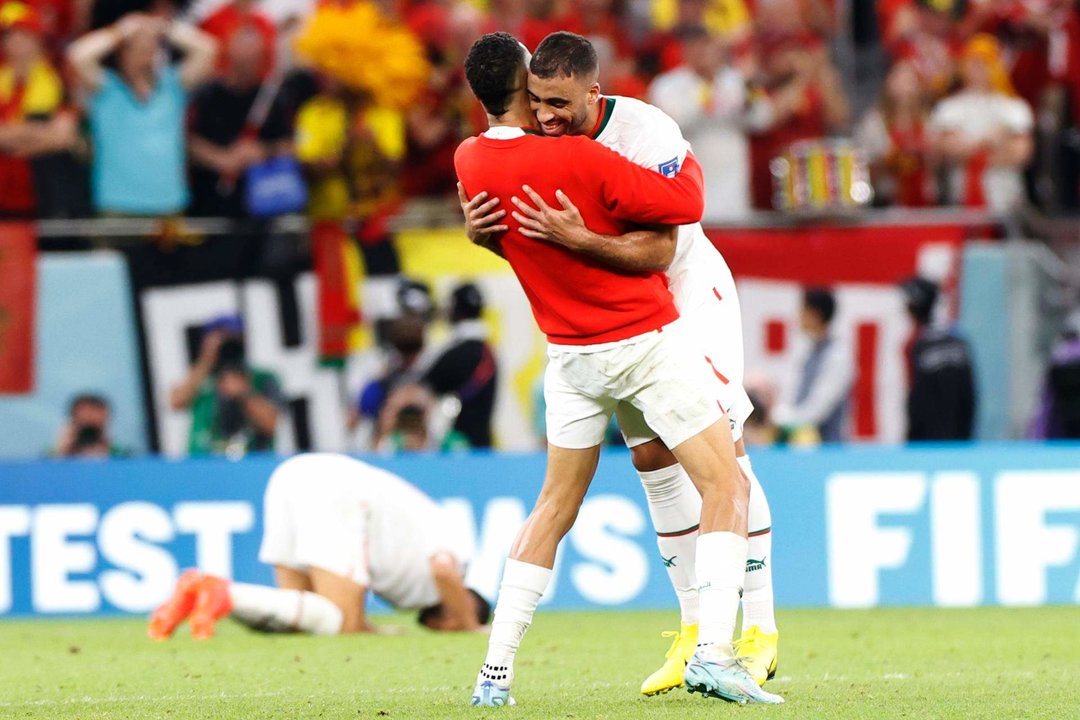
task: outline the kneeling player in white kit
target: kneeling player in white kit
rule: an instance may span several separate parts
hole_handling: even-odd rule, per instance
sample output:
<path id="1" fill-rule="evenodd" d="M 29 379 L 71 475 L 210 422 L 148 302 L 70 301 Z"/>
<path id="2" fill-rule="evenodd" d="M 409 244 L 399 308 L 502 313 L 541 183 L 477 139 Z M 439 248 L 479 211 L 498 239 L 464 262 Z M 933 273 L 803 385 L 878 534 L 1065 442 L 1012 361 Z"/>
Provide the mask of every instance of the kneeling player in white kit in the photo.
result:
<path id="1" fill-rule="evenodd" d="M 365 597 L 368 589 L 398 609 L 420 610 L 419 621 L 433 630 L 477 630 L 488 622 L 491 607 L 481 596 L 463 585 L 465 528 L 456 528 L 433 500 L 403 479 L 361 461 L 339 454 L 303 454 L 284 461 L 272 474 L 264 494 L 264 535 L 258 559 L 274 566 L 277 588 L 234 582 L 188 569 L 180 578 L 173 596 L 153 613 L 148 630 L 151 639 L 166 640 L 184 619 L 189 619 L 194 638 L 211 638 L 216 620 L 229 616 L 254 629 L 271 632 L 303 632 L 326 635 L 377 631 L 365 616 Z"/>
<path id="2" fill-rule="evenodd" d="M 559 196 L 563 208 L 549 208 L 537 194 L 528 194 L 537 210 L 522 202 L 515 208 L 494 209 L 498 201 L 481 194 L 469 201 L 461 197 L 470 238 L 484 246 L 486 237 L 497 237 L 507 227 L 497 223 L 512 211 L 528 237 L 555 242 L 625 271 L 665 269 L 681 320 L 701 346 L 720 382 L 736 387 L 736 402 L 730 416 L 738 464 L 750 482 L 748 557 L 743 584 L 743 629 L 735 648 L 759 685 L 776 673 L 778 633 L 775 623 L 771 571 L 771 519 L 767 500 L 741 441 L 743 425 L 754 409 L 742 386 L 744 371 L 743 342 L 739 301 L 729 267 L 698 224 L 680 227 L 674 257 L 658 255 L 658 248 L 631 241 L 616 242 L 588 231 L 568 197 Z M 533 110 L 545 135 L 587 135 L 637 164 L 665 174 L 675 171 L 688 146 L 677 124 L 660 109 L 632 98 L 602 96 L 596 81 L 598 68 L 588 60 L 595 57 L 587 38 L 560 31 L 545 38 L 531 58 L 528 88 Z M 693 569 L 701 499 L 689 476 L 635 407 L 622 403 L 615 412 L 645 490 L 661 555 L 680 604 L 681 624 L 663 666 L 642 682 L 641 693 L 652 696 L 682 686 L 684 666 L 695 651 L 698 632 L 698 581 Z"/>

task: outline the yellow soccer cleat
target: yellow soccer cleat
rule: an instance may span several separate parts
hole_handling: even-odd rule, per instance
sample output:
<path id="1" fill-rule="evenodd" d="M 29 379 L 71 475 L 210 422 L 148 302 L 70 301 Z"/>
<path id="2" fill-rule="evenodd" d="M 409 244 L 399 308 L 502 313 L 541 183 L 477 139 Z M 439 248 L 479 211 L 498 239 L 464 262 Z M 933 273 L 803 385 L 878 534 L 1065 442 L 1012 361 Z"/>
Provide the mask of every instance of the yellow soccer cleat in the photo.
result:
<path id="1" fill-rule="evenodd" d="M 667 631 L 662 633 L 662 637 L 674 637 L 672 644 L 666 655 L 666 659 L 662 667 L 650 675 L 643 683 L 641 687 L 641 693 L 647 696 L 654 696 L 684 686 L 684 675 L 686 666 L 696 650 L 698 633 L 698 624 L 681 624 L 681 632 Z"/>
<path id="2" fill-rule="evenodd" d="M 748 670 L 755 681 L 761 686 L 775 675 L 778 661 L 778 632 L 768 634 L 761 631 L 760 627 L 755 625 L 745 630 L 742 635 L 734 644 L 736 655 Z"/>

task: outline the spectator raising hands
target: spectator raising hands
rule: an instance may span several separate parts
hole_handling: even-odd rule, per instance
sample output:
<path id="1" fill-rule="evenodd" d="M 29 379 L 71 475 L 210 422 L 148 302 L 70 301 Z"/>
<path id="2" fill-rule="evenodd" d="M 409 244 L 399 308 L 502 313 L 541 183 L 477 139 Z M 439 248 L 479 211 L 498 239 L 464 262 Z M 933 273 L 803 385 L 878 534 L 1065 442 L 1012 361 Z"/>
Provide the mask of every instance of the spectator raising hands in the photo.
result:
<path id="1" fill-rule="evenodd" d="M 133 215 L 160 215 L 181 212 L 189 202 L 185 175 L 183 122 L 188 92 L 211 74 L 217 45 L 211 37 L 189 25 L 145 14 L 129 14 L 113 25 L 87 34 L 69 46 L 68 56 L 82 89 L 86 92 L 91 133 L 95 148 L 92 189 L 94 205 L 99 212 Z M 159 52 L 163 41 L 184 55 L 179 65 L 158 66 Z M 105 59 L 116 53 L 116 71 L 105 66 Z"/>

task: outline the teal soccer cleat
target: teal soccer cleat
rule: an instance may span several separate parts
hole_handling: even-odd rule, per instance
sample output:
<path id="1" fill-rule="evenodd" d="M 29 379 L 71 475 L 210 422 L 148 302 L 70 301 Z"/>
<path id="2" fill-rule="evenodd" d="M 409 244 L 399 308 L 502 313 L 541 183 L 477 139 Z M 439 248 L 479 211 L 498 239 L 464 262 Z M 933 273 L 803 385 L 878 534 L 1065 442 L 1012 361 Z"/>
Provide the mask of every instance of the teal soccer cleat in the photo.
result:
<path id="1" fill-rule="evenodd" d="M 489 669 L 485 666 L 478 675 L 471 699 L 471 705 L 479 707 L 499 707 L 511 705 L 515 705 L 516 701 L 510 696 L 510 684 L 512 680 L 512 675 L 505 668 Z M 492 672 L 492 670 L 501 671 L 503 672 Z"/>
<path id="2" fill-rule="evenodd" d="M 686 667 L 684 678 L 688 691 L 692 693 L 698 692 L 707 697 L 719 698 L 742 705 L 747 703 L 768 704 L 782 704 L 784 698 L 761 689 L 748 670 L 738 658 L 723 656 L 712 648 L 699 648 Z"/>

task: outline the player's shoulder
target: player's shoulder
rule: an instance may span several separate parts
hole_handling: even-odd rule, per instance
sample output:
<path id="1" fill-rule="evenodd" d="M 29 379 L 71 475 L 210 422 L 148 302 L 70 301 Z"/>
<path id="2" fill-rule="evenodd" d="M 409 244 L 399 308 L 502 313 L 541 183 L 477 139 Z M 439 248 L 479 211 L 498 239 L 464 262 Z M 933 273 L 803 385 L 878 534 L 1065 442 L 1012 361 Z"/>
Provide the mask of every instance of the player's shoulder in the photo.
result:
<path id="1" fill-rule="evenodd" d="M 646 125 L 663 127 L 668 126 L 678 130 L 678 125 L 669 115 L 659 108 L 647 102 L 635 98 L 623 96 L 608 96 L 614 104 L 612 115 L 612 121 L 622 124 Z"/>
<path id="2" fill-rule="evenodd" d="M 454 155 L 454 161 L 455 167 L 460 171 L 463 165 L 467 166 L 471 163 L 475 163 L 481 148 L 479 140 L 479 136 L 472 136 L 461 141 L 455 150 Z"/>
<path id="3" fill-rule="evenodd" d="M 455 155 L 459 155 L 463 153 L 468 153 L 475 147 L 478 142 L 478 136 L 471 136 L 466 138 L 460 142 L 455 151 Z"/>

